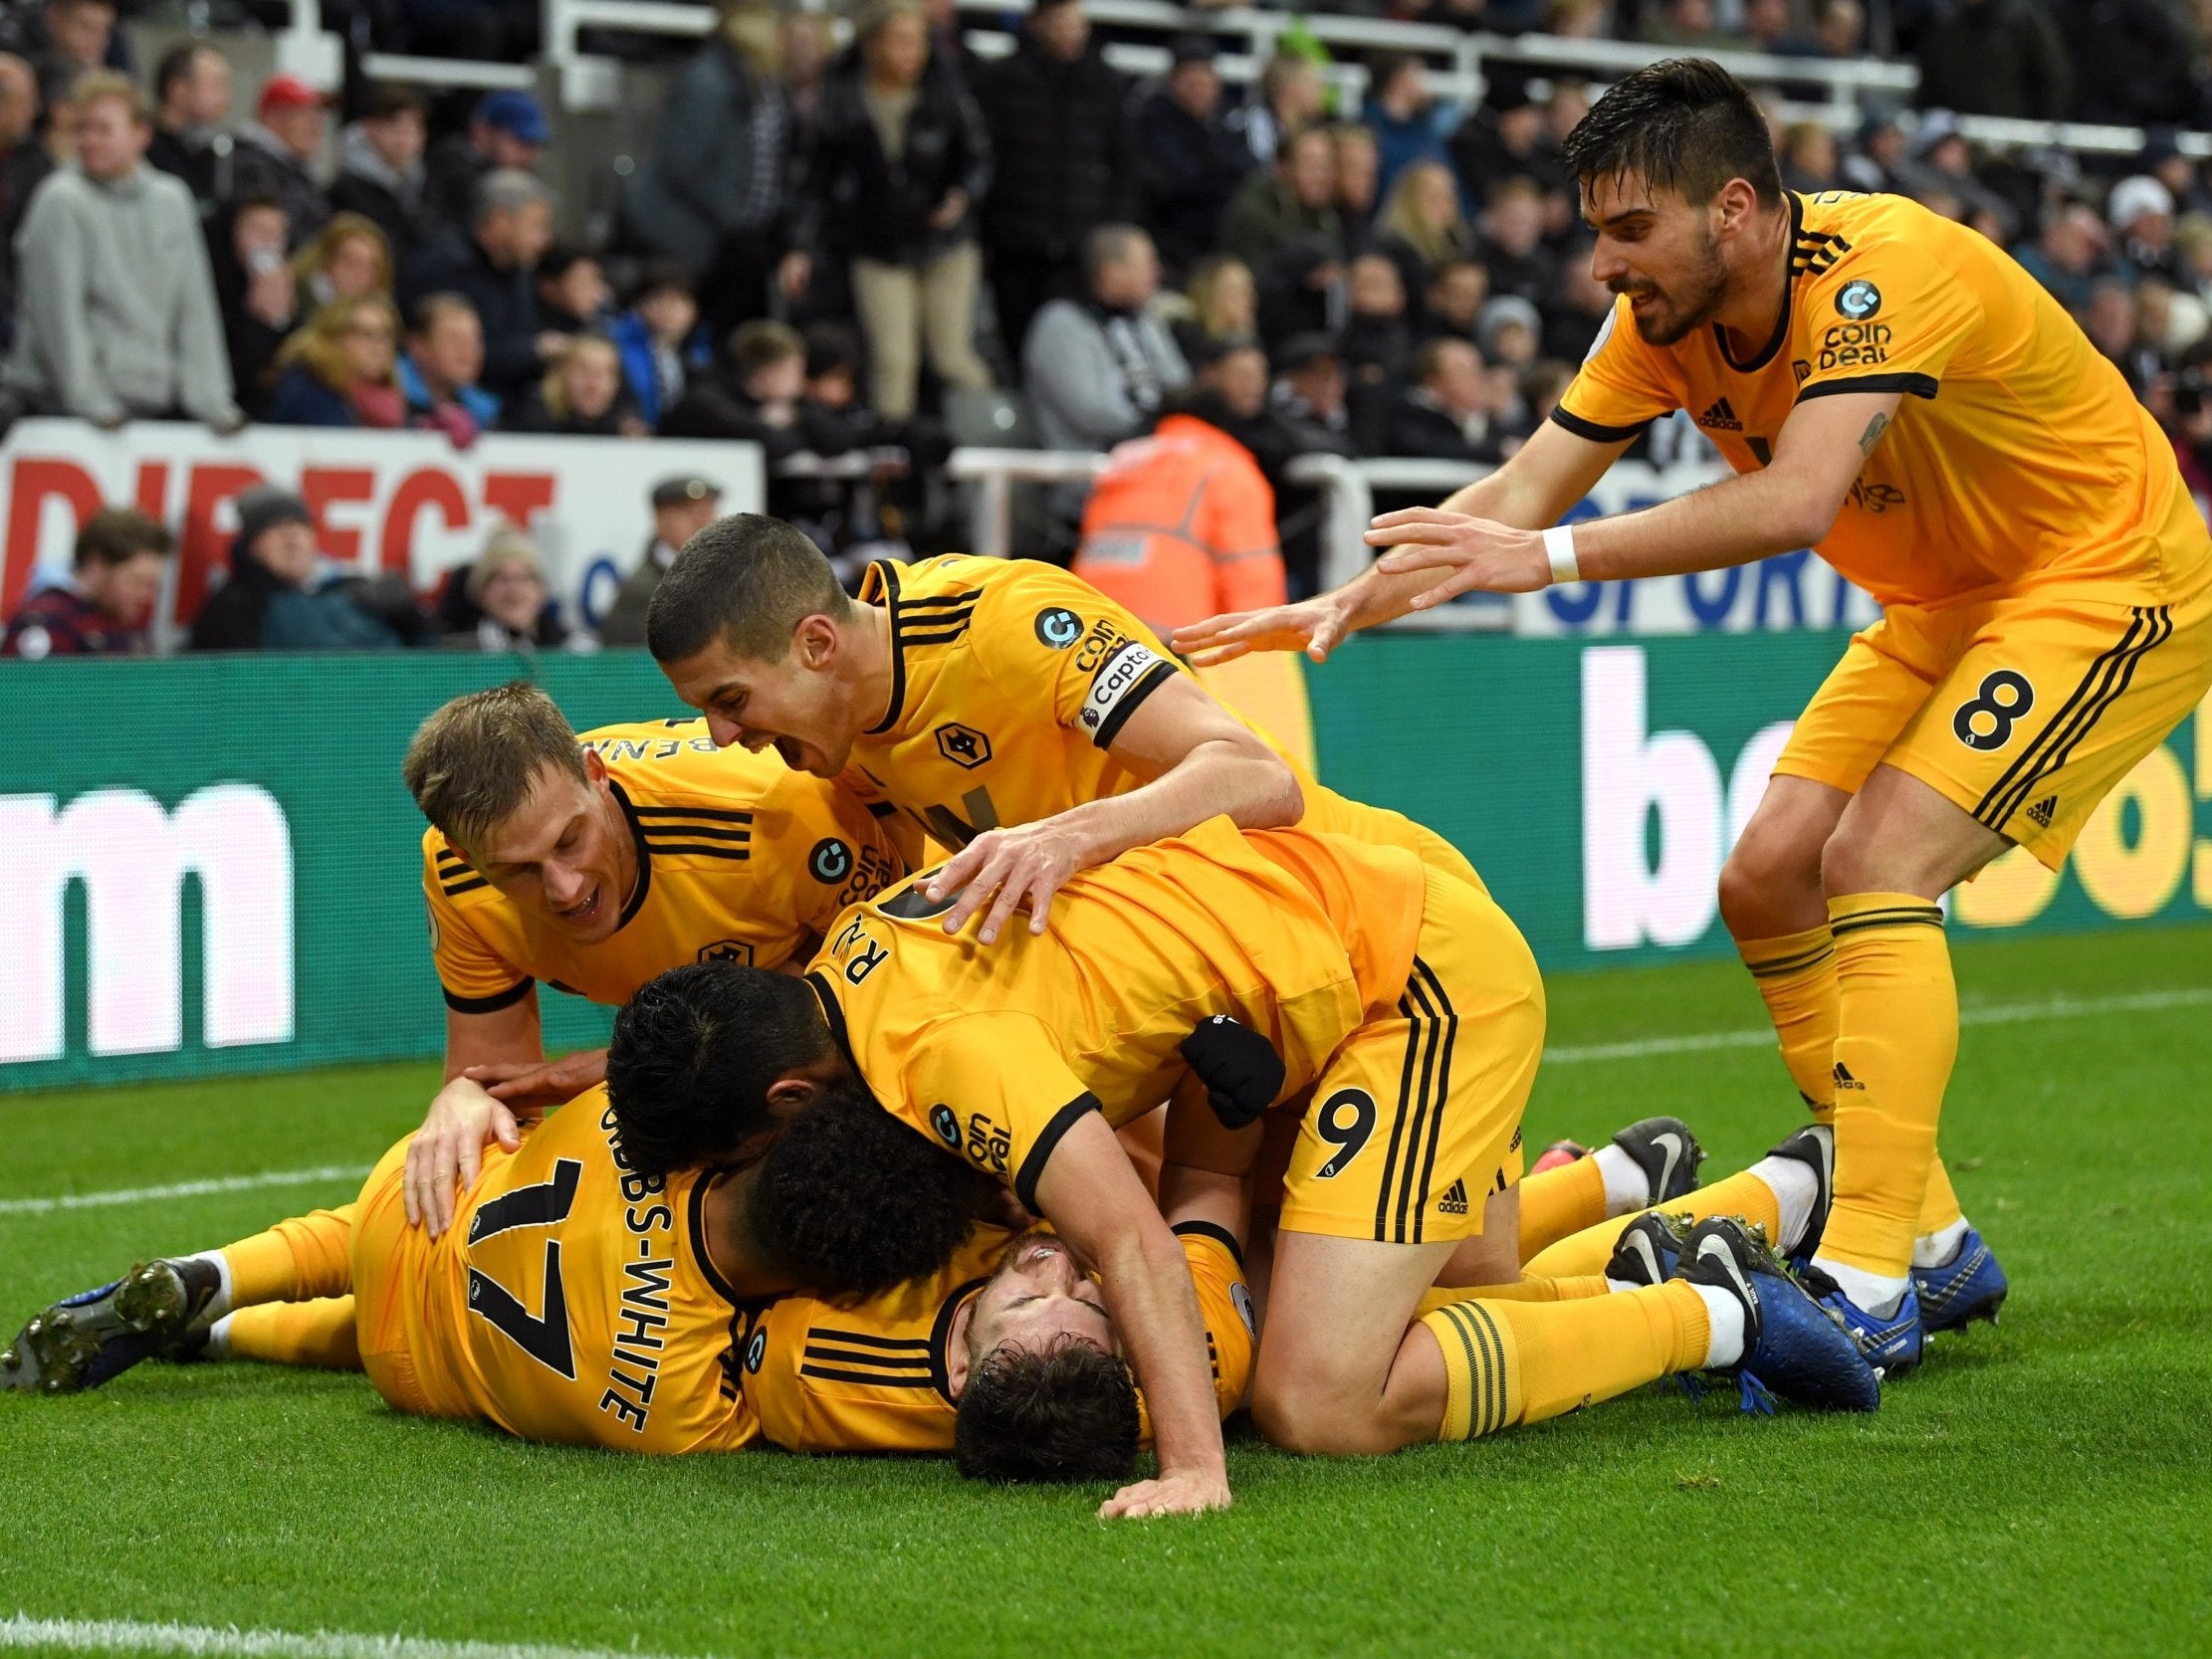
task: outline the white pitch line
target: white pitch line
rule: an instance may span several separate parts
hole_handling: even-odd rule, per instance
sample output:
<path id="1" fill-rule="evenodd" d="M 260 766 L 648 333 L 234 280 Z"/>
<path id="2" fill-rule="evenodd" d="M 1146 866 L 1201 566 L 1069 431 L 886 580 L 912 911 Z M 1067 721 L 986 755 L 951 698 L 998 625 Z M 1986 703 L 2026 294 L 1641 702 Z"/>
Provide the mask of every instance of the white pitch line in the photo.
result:
<path id="1" fill-rule="evenodd" d="M 173 1198 L 237 1192 L 346 1180 L 358 1183 L 369 1174 L 368 1166 L 346 1165 L 199 1179 L 154 1186 L 0 1200 L 0 1215 L 49 1213 L 59 1211 L 132 1204 Z"/>
<path id="2" fill-rule="evenodd" d="M 632 1649 L 589 1649 L 521 1643 L 462 1641 L 332 1631 L 304 1632 L 117 1620 L 39 1619 L 20 1612 L 0 1625 L 0 1649 L 60 1649 L 79 1652 L 136 1651 L 224 1659 L 660 1659 Z"/>
<path id="3" fill-rule="evenodd" d="M 2038 1002 L 1967 1007 L 1960 1013 L 1961 1026 L 1999 1025 L 2212 1004 L 2212 986 L 2182 988 L 2091 998 L 2060 997 Z M 1777 1038 L 1769 1027 L 1547 1049 L 1543 1058 L 1548 1066 L 1773 1045 Z"/>
<path id="4" fill-rule="evenodd" d="M 368 1172 L 367 1167 L 347 1165 L 193 1180 L 157 1186 L 0 1200 L 0 1215 L 35 1214 L 344 1180 L 360 1181 Z M 1967 1007 L 1959 1016 L 1963 1026 L 2014 1024 L 2212 1004 L 2212 985 L 2088 998 L 2060 997 L 2037 1002 Z M 1770 1027 L 1548 1048 L 1543 1063 L 1554 1066 L 1769 1046 L 1776 1040 Z"/>

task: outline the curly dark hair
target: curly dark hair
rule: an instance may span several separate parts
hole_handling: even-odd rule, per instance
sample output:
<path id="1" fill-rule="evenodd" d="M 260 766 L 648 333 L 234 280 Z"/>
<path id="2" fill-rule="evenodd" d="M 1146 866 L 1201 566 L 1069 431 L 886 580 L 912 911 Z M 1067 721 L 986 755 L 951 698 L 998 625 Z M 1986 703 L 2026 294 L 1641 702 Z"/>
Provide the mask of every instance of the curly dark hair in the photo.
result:
<path id="1" fill-rule="evenodd" d="M 998 1189 L 989 1178 L 888 1114 L 857 1081 L 831 1085 L 818 1102 L 797 1116 L 761 1163 L 747 1212 L 757 1248 L 811 1292 L 831 1298 L 874 1294 L 942 1268 L 995 1202 Z"/>
<path id="2" fill-rule="evenodd" d="M 1126 1480 L 1135 1468 L 1140 1432 L 1137 1389 L 1127 1362 L 1089 1343 L 1068 1337 L 1043 1349 L 1001 1346 L 972 1366 L 957 1405 L 955 1457 L 963 1476 L 1000 1483 Z"/>
<path id="3" fill-rule="evenodd" d="M 1672 190 L 1694 206 L 1709 203 L 1732 178 L 1743 178 L 1752 186 L 1761 205 L 1772 209 L 1784 198 L 1766 117 L 1746 87 L 1708 59 L 1680 58 L 1651 63 L 1616 82 L 1569 133 L 1561 148 L 1564 161 L 1586 190 L 1593 179 L 1630 174 L 1655 189 Z"/>
<path id="4" fill-rule="evenodd" d="M 834 1045 L 814 991 L 803 979 L 733 964 L 689 963 L 664 972 L 642 986 L 617 1015 L 607 1055 L 607 1087 L 623 1151 L 639 1174 L 654 1175 L 726 1160 L 747 1139 L 772 1126 L 767 1099 L 769 1088 L 789 1073 L 825 1059 Z"/>

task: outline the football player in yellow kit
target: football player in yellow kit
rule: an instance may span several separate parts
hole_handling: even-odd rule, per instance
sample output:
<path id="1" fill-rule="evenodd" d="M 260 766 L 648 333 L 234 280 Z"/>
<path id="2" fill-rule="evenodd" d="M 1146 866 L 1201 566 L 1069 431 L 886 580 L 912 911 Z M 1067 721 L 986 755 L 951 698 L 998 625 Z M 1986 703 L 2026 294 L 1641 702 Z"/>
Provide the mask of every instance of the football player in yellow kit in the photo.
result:
<path id="1" fill-rule="evenodd" d="M 1592 274 L 1621 298 L 1551 419 L 1507 464 L 1442 505 L 1380 517 L 1367 539 L 1387 551 L 1374 571 L 1318 600 L 1183 629 L 1177 643 L 1204 664 L 1261 648 L 1325 654 L 1347 634 L 1462 593 L 1711 570 L 1810 545 L 1883 603 L 1805 712 L 1721 877 L 1720 911 L 1769 1008 L 1797 1088 L 1834 1131 L 1834 1204 L 1812 1262 L 1835 1285 L 1828 1301 L 1889 1370 L 1917 1361 L 1924 1333 L 1995 1315 L 2007 1282 L 1964 1217 L 1936 1152 L 1937 1120 L 1958 1044 L 1957 1000 L 1938 899 L 2015 844 L 2056 869 L 2093 808 L 2212 688 L 2212 542 L 2159 429 L 2071 317 L 2012 259 L 1974 232 L 1901 197 L 1782 190 L 1764 115 L 1747 91 L 1711 62 L 1674 59 L 1617 82 L 1565 143 L 1597 238 Z M 1741 476 L 1675 501 L 1567 527 L 1557 524 L 1650 420 L 1687 410 Z"/>
<path id="2" fill-rule="evenodd" d="M 1301 771 L 1211 696 L 1135 617 L 1063 570 L 1036 562 L 951 555 L 904 567 L 882 561 L 870 567 L 858 604 L 846 597 L 827 561 L 802 533 L 774 518 L 736 515 L 695 535 L 656 594 L 647 640 L 681 698 L 702 712 L 717 742 L 756 749 L 774 745 L 788 765 L 830 779 L 854 767 L 900 811 L 901 849 L 918 869 L 925 835 L 955 852 L 933 882 L 932 897 L 959 893 L 943 924 L 954 933 L 983 910 L 982 940 L 994 941 L 1017 907 L 1027 906 L 1031 931 L 1043 929 L 1054 891 L 1069 875 L 1221 814 L 1245 829 L 1289 824 L 1407 848 L 1433 867 L 1480 889 L 1474 870 L 1450 844 L 1400 814 L 1344 799 Z"/>
<path id="3" fill-rule="evenodd" d="M 699 721 L 660 721 L 599 727 L 578 736 L 543 690 L 520 682 L 454 699 L 423 722 L 403 759 L 403 777 L 429 823 L 422 838 L 422 881 L 437 973 L 447 1006 L 447 1078 L 469 1075 L 527 1115 L 603 1079 L 604 1050 L 544 1062 L 537 985 L 542 982 L 603 1004 L 619 1005 L 659 971 L 693 960 L 734 960 L 773 969 L 809 956 L 839 910 L 880 890 L 901 868 L 881 822 L 887 810 L 830 781 L 794 773 L 768 756 L 720 755 Z M 485 1126 L 453 1111 L 433 1110 L 409 1154 L 409 1209 L 437 1230 L 449 1220 L 455 1188 L 472 1180 Z M 495 1119 L 496 1136 L 512 1148 L 516 1124 L 504 1111 Z"/>
<path id="4" fill-rule="evenodd" d="M 846 915 L 802 982 L 734 966 L 754 1041 L 747 1077 L 701 1082 L 687 968 L 654 983 L 624 1015 L 655 1021 L 657 1069 L 613 1093 L 623 1146 L 646 1172 L 716 1162 L 753 1124 L 803 1111 L 815 1092 L 861 1079 L 892 1117 L 1007 1185 L 1098 1278 L 1155 1424 L 1161 1475 L 1117 1493 L 1101 1514 L 1141 1516 L 1224 1507 L 1230 1494 L 1187 1258 L 1110 1132 L 1201 1075 L 1227 1122 L 1309 1095 L 1285 1181 L 1268 1310 L 1251 1388 L 1255 1422 L 1277 1443 L 1312 1452 L 1376 1452 L 1435 1437 L 1462 1439 L 1601 1399 L 1677 1368 L 1766 1361 L 1829 1337 L 1797 1396 L 1872 1406 L 1874 1376 L 1848 1339 L 1734 1236 L 1691 1242 L 1680 1277 L 1615 1296 L 1601 1279 L 1548 1299 L 1424 1299 L 1434 1284 L 1507 1285 L 1518 1278 L 1519 1122 L 1543 1039 L 1542 989 L 1526 945 L 1488 896 L 1426 868 L 1408 851 L 1290 829 L 1240 835 L 1219 818 L 1069 878 L 1042 934 L 1017 928 L 995 945 L 945 933 L 922 876 Z M 1039 1388 L 1054 1351 L 1007 1339 L 995 1361 Z M 1767 1377 L 1790 1393 L 1797 1371 Z"/>

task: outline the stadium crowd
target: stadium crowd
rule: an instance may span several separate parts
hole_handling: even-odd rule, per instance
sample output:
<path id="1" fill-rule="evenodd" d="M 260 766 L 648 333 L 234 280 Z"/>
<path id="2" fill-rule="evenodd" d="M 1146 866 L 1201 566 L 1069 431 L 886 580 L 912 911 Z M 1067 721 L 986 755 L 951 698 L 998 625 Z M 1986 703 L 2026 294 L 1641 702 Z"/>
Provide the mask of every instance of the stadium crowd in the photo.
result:
<path id="1" fill-rule="evenodd" d="M 553 126 L 530 93 L 495 91 L 435 135 L 430 102 L 404 86 L 354 84 L 344 107 L 289 74 L 266 81 L 238 120 L 232 65 L 207 38 L 135 66 L 111 0 L 24 0 L 0 32 L 0 416 L 72 414 L 111 430 L 135 419 L 437 431 L 464 448 L 485 431 L 751 439 L 769 458 L 865 456 L 873 490 L 778 478 L 767 504 L 829 546 L 934 536 L 928 476 L 948 443 L 948 404 L 1018 392 L 1045 447 L 1107 451 L 1178 412 L 1235 440 L 1272 487 L 1291 592 L 1311 591 L 1318 555 L 1315 516 L 1285 472 L 1304 453 L 1499 461 L 1545 417 L 1608 311 L 1558 146 L 1588 106 L 1583 81 L 1497 70 L 1475 108 L 1438 100 L 1418 57 L 1370 59 L 1364 102 L 1339 107 L 1319 45 L 1295 31 L 1245 98 L 1224 87 L 1211 36 L 1179 37 L 1166 74 L 1140 85 L 1107 66 L 1080 0 L 1042 0 L 1003 59 L 972 58 L 943 0 L 868 0 L 839 51 L 823 16 L 729 0 L 708 43 L 682 64 L 604 247 L 556 241 L 554 196 L 538 171 Z M 2202 391 L 2212 352 L 2212 189 L 2173 126 L 2206 124 L 2209 4 L 2183 15 L 2146 0 L 1957 0 L 1882 11 L 1879 44 L 1919 61 L 1922 108 L 1872 113 L 1855 134 L 1774 120 L 1787 186 L 1907 193 L 2012 248 L 2159 414 L 2200 497 L 2212 470 L 2212 417 Z M 1865 56 L 1871 40 L 1861 1 L 1407 0 L 1388 16 L 1808 58 Z M 2060 149 L 1977 154 L 1953 111 L 2147 123 L 2146 150 L 2106 177 Z M 533 50 L 534 5 L 404 5 L 373 20 L 386 45 L 480 57 Z M 483 618 L 466 602 L 409 635 L 471 636 Z M 1657 443 L 1701 444 L 1680 421 Z"/>

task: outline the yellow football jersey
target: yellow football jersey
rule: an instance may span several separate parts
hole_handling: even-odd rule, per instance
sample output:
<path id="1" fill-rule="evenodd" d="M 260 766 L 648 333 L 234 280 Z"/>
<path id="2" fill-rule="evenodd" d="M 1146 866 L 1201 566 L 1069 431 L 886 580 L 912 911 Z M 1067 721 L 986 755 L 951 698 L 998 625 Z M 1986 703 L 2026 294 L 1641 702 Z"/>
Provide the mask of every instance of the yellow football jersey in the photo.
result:
<path id="1" fill-rule="evenodd" d="M 715 958 L 773 969 L 820 938 L 843 907 L 875 895 L 904 869 L 883 825 L 893 809 L 865 803 L 849 789 L 787 769 L 774 754 L 716 749 L 700 719 L 605 726 L 579 737 L 603 759 L 636 846 L 640 878 L 612 937 L 588 946 L 564 938 L 540 914 L 501 895 L 435 827 L 422 837 L 423 877 L 436 965 L 448 1005 L 461 1012 L 492 1012 L 521 998 L 537 979 L 601 1004 L 621 1004 L 649 978 L 678 964 Z"/>
<path id="2" fill-rule="evenodd" d="M 1108 752 L 1124 724 L 1159 686 L 1187 669 L 1135 616 L 1068 572 L 1040 562 L 947 554 L 908 566 L 877 560 L 862 578 L 861 599 L 888 607 L 894 676 L 889 709 L 856 740 L 851 760 L 902 814 L 894 833 L 911 869 L 925 863 L 924 835 L 957 851 L 987 829 L 1030 823 L 1129 790 L 1143 782 Z M 1399 813 L 1349 800 L 1324 786 L 1287 753 L 1305 793 L 1301 828 L 1395 846 L 1479 886 L 1471 867 L 1447 842 Z"/>
<path id="3" fill-rule="evenodd" d="M 1057 897 L 1042 935 L 1017 926 L 987 947 L 971 929 L 948 936 L 939 920 L 953 901 L 931 904 L 914 881 L 846 915 L 808 971 L 830 1025 L 885 1108 L 1009 1185 L 1033 1211 L 1036 1181 L 1059 1139 L 1087 1111 L 1099 1109 L 1116 1128 L 1169 1099 L 1186 1070 L 1178 1048 L 1202 1021 L 1222 1014 L 1265 1036 L 1286 1064 L 1283 1100 L 1305 1086 L 1372 1009 L 1392 1007 L 1406 985 L 1425 904 L 1428 871 L 1410 852 L 1294 830 L 1240 833 L 1218 817 L 1180 837 L 1134 849 L 1070 880 Z"/>
<path id="4" fill-rule="evenodd" d="M 648 1178 L 626 1168 L 602 1086 L 576 1098 L 529 1134 L 516 1153 L 488 1147 L 482 1175 L 457 1210 L 454 1226 L 433 1243 L 421 1229 L 406 1229 L 385 1269 L 415 1276 L 407 1347 L 422 1392 L 437 1410 L 482 1417 L 523 1438 L 660 1453 L 740 1449 L 759 1437 L 758 1424 L 737 1378 L 734 1345 L 740 1310 L 706 1256 L 700 1206 L 713 1171 Z"/>
<path id="5" fill-rule="evenodd" d="M 753 1321 L 742 1342 L 743 1389 L 770 1443 L 803 1452 L 950 1452 L 955 1441 L 955 1404 L 949 1385 L 947 1343 L 958 1310 L 986 1284 L 1014 1234 L 1003 1228 L 981 1226 L 941 1273 L 849 1307 L 797 1296 L 775 1300 Z M 1197 1290 L 1219 1412 L 1224 1418 L 1242 1404 L 1253 1357 L 1252 1306 L 1235 1243 L 1227 1232 L 1201 1222 L 1177 1227 Z"/>
<path id="6" fill-rule="evenodd" d="M 1818 551 L 1883 603 L 1931 604 L 2037 579 L 2103 580 L 2157 591 L 2196 577 L 2212 544 L 2179 476 L 2170 442 L 2074 320 L 2014 260 L 1979 234 L 1902 197 L 1831 192 L 1788 198 L 1794 243 L 1783 309 L 1771 339 L 1740 360 L 1716 324 L 1663 348 L 1643 342 L 1623 297 L 1552 417 L 1570 431 L 1603 443 L 1631 437 L 1653 418 L 1683 408 L 1739 474 L 1768 465 L 1777 433 L 1804 399 L 1862 390 L 1906 394 Z"/>

